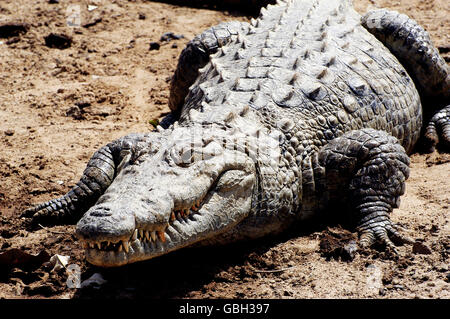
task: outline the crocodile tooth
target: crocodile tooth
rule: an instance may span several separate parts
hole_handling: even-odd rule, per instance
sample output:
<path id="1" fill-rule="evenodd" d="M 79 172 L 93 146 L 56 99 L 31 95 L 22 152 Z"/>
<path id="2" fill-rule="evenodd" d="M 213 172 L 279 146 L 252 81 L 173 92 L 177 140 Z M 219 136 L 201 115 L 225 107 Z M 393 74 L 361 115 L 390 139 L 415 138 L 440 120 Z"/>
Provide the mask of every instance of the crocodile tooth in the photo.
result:
<path id="1" fill-rule="evenodd" d="M 157 234 L 159 238 L 162 242 L 163 242 L 167 241 L 165 239 L 165 233 L 162 231 L 157 231 Z"/>
<path id="2" fill-rule="evenodd" d="M 151 237 L 154 242 L 156 242 L 156 231 L 152 231 L 151 233 Z"/>
<path id="3" fill-rule="evenodd" d="M 128 241 L 124 241 L 123 244 L 124 249 L 127 254 L 129 251 L 129 243 Z"/>
<path id="4" fill-rule="evenodd" d="M 120 244 L 118 248 L 118 252 L 121 252 L 123 248 L 122 244 Z"/>
<path id="5" fill-rule="evenodd" d="M 262 16 L 266 15 L 268 10 L 264 7 L 263 6 L 260 10 L 260 15 Z"/>
<path id="6" fill-rule="evenodd" d="M 144 232 L 141 228 L 141 230 L 139 230 L 139 236 L 140 238 L 144 238 Z"/>
<path id="7" fill-rule="evenodd" d="M 97 242 L 96 245 L 99 250 L 101 249 L 101 243 Z"/>
<path id="8" fill-rule="evenodd" d="M 150 241 L 150 235 L 149 231 L 145 231 L 145 237 L 147 241 Z"/>
<path id="9" fill-rule="evenodd" d="M 133 233 L 132 238 L 133 241 L 137 239 L 138 231 L 136 228 Z"/>
<path id="10" fill-rule="evenodd" d="M 175 214 L 173 211 L 171 214 L 170 220 L 173 222 L 174 221 L 176 217 L 175 218 Z"/>

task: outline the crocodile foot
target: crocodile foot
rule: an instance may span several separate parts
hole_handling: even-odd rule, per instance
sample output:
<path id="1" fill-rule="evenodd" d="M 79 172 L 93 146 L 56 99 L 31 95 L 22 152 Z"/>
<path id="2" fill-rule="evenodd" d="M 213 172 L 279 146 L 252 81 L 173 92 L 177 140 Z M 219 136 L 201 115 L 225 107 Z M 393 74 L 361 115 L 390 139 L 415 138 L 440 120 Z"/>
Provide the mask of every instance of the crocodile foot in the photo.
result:
<path id="1" fill-rule="evenodd" d="M 359 246 L 363 248 L 367 248 L 371 246 L 377 242 L 377 241 L 382 243 L 394 253 L 398 254 L 396 247 L 403 244 L 412 244 L 416 241 L 405 235 L 401 234 L 398 230 L 399 226 L 396 225 L 391 222 L 387 216 L 385 219 L 381 218 L 375 218 L 374 217 L 375 221 L 372 220 L 364 224 L 357 227 L 358 231 L 360 235 Z"/>
<path id="2" fill-rule="evenodd" d="M 427 126 L 425 132 L 425 140 L 430 152 L 433 152 L 439 143 L 445 150 L 450 151 L 450 105 L 449 105 L 439 111 L 432 117 Z"/>

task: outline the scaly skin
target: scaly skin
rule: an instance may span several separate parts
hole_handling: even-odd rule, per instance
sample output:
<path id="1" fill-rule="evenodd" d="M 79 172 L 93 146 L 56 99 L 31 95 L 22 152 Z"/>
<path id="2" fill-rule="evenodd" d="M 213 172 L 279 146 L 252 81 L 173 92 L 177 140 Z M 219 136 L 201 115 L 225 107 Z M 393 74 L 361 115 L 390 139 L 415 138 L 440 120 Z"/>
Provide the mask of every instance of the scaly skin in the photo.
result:
<path id="1" fill-rule="evenodd" d="M 85 244 L 87 261 L 107 267 L 148 259 L 194 244 L 215 244 L 255 238 L 281 232 L 295 223 L 319 216 L 323 212 L 334 213 L 339 205 L 350 213 L 360 234 L 360 245 L 368 246 L 378 239 L 394 249 L 391 237 L 411 241 L 399 234 L 389 218 L 393 208 L 398 207 L 409 173 L 407 153 L 411 152 L 419 137 L 422 126 L 422 105 L 412 76 L 420 90 L 433 78 L 433 88 L 424 92 L 424 96 L 447 97 L 448 67 L 437 59 L 437 52 L 422 56 L 420 48 L 410 60 L 408 47 L 430 42 L 419 37 L 406 38 L 410 33 L 404 32 L 387 41 L 391 23 L 396 24 L 395 14 L 387 13 L 388 19 L 377 25 L 377 32 L 386 36 L 376 39 L 370 18 L 381 16 L 370 13 L 362 19 L 346 0 L 284 1 L 262 10 L 260 17 L 250 23 L 225 23 L 209 29 L 191 41 L 181 55 L 171 86 L 170 106 L 173 112 L 155 132 L 127 136 L 106 146 L 93 156 L 81 180 L 69 194 L 25 212 L 36 222 L 50 219 L 82 216 L 77 225 L 77 236 Z M 448 142 L 448 106 L 432 118 L 427 131 L 430 140 Z M 419 61 L 429 72 L 423 80 L 424 69 L 409 73 Z M 83 216 L 83 208 L 95 202 Z"/>

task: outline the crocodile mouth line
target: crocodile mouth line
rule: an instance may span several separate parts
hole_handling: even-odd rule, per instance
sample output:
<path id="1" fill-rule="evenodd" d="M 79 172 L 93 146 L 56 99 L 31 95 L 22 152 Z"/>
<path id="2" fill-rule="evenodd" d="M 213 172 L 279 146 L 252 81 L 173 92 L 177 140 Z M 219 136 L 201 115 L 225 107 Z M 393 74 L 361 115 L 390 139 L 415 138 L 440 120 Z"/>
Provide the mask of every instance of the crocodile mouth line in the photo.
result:
<path id="1" fill-rule="evenodd" d="M 168 233 L 169 226 L 173 231 L 173 224 L 177 221 L 182 224 L 189 223 L 196 220 L 194 216 L 200 215 L 199 210 L 202 206 L 202 200 L 196 200 L 190 208 L 178 209 L 171 212 L 170 219 L 168 223 L 159 230 L 149 230 L 141 228 L 135 228 L 130 237 L 125 239 L 120 239 L 116 241 L 94 241 L 82 240 L 82 244 L 83 248 L 97 253 L 108 252 L 114 252 L 118 253 L 122 252 L 129 253 L 131 245 L 136 243 L 142 246 L 146 245 L 146 246 L 150 247 L 164 244 L 170 237 Z"/>

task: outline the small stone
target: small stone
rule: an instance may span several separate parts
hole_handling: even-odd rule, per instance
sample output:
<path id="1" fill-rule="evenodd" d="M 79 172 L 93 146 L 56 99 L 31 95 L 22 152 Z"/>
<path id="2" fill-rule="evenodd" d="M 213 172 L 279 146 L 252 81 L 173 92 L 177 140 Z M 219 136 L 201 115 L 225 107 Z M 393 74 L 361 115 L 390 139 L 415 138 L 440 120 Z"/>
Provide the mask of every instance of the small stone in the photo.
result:
<path id="1" fill-rule="evenodd" d="M 343 249 L 346 255 L 346 258 L 350 259 L 348 260 L 352 260 L 355 258 L 357 250 L 357 245 L 355 241 L 351 241 L 343 247 Z"/>
<path id="2" fill-rule="evenodd" d="M 52 33 L 50 34 L 44 38 L 46 46 L 52 48 L 65 49 L 71 46 L 72 42 L 72 38 L 71 37 L 64 34 L 60 34 Z"/>
<path id="3" fill-rule="evenodd" d="M 10 136 L 14 135 L 15 131 L 13 129 L 9 129 L 5 131 L 4 130 L 4 134 L 8 136 Z"/>
<path id="4" fill-rule="evenodd" d="M 449 53 L 450 51 L 450 44 L 445 44 L 443 45 L 438 47 L 439 53 L 443 54 L 444 53 Z"/>
<path id="5" fill-rule="evenodd" d="M 66 112 L 66 116 L 69 116 L 75 119 L 79 120 L 84 118 L 82 113 L 79 107 L 77 106 L 71 106 Z"/>
<path id="6" fill-rule="evenodd" d="M 29 28 L 29 25 L 24 23 L 14 22 L 0 22 L 0 38 L 3 38 L 14 37 L 27 32 Z"/>
<path id="7" fill-rule="evenodd" d="M 431 249 L 424 244 L 420 242 L 415 242 L 413 245 L 412 250 L 414 254 L 427 254 L 427 255 L 432 253 Z"/>
<path id="8" fill-rule="evenodd" d="M 138 15 L 138 19 L 143 20 L 147 19 L 146 18 L 146 15 L 142 13 L 139 13 Z"/>
<path id="9" fill-rule="evenodd" d="M 88 288 L 86 287 L 98 288 L 106 283 L 108 283 L 107 282 L 100 273 L 95 273 L 89 278 L 82 282 L 81 283 L 81 288 Z"/>
<path id="10" fill-rule="evenodd" d="M 160 44 L 157 42 L 150 42 L 150 45 L 149 50 L 159 50 L 160 48 Z"/>
<path id="11" fill-rule="evenodd" d="M 430 232 L 433 233 L 437 233 L 439 231 L 439 227 L 438 226 L 433 224 L 430 229 Z"/>
<path id="12" fill-rule="evenodd" d="M 84 108 L 91 106 L 91 103 L 89 101 L 83 100 L 78 100 L 80 101 L 76 101 L 74 104 L 81 110 Z"/>
<path id="13" fill-rule="evenodd" d="M 163 34 L 160 39 L 161 42 L 170 42 L 172 40 L 177 40 L 185 37 L 183 36 L 185 35 L 177 35 L 172 32 L 167 32 Z"/>
<path id="14" fill-rule="evenodd" d="M 404 290 L 404 286 L 402 285 L 398 285 L 400 284 L 396 285 L 393 285 L 392 287 L 393 289 Z"/>

